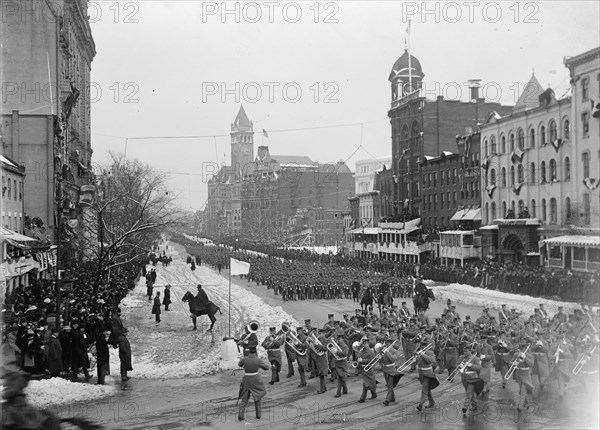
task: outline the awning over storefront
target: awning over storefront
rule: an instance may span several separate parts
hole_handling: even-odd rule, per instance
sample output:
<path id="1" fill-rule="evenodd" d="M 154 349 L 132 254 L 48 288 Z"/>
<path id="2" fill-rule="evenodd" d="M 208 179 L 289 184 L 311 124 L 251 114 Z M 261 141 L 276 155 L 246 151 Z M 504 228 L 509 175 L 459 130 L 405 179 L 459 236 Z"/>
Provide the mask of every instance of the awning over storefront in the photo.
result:
<path id="1" fill-rule="evenodd" d="M 451 217 L 450 221 L 481 221 L 481 208 L 468 208 L 459 210 Z"/>
<path id="2" fill-rule="evenodd" d="M 543 244 L 547 244 L 553 246 L 568 246 L 583 247 L 600 248 L 600 236 L 569 235 L 567 236 L 562 236 L 546 239 L 542 241 Z"/>
<path id="3" fill-rule="evenodd" d="M 0 227 L 0 237 L 1 241 L 7 240 L 11 240 L 17 242 L 28 242 L 37 241 L 37 239 L 32 238 L 13 231 L 3 227 Z"/>
<path id="4" fill-rule="evenodd" d="M 453 221 L 458 221 L 462 220 L 463 216 L 468 212 L 468 209 L 463 209 L 459 210 L 452 216 L 450 220 Z"/>

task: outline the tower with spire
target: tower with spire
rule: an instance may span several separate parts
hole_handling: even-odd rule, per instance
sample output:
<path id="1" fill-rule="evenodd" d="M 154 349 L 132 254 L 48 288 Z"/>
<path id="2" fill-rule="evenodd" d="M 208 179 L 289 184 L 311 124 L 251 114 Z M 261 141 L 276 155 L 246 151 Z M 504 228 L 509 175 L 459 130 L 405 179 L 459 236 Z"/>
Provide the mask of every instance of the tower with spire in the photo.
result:
<path id="1" fill-rule="evenodd" d="M 240 179 L 244 176 L 245 170 L 254 160 L 253 149 L 253 123 L 249 119 L 242 104 L 234 121 L 231 125 L 231 165 L 232 169 L 235 174 L 236 179 Z"/>

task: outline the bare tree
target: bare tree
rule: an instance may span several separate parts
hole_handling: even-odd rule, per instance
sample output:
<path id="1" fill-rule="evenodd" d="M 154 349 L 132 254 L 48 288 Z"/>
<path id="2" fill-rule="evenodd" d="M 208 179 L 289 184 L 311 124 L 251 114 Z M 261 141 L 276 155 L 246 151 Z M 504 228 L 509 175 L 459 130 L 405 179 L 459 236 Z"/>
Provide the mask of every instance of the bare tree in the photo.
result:
<path id="1" fill-rule="evenodd" d="M 110 153 L 110 162 L 100 168 L 96 175 L 97 183 L 96 198 L 84 203 L 84 225 L 98 226 L 82 233 L 78 242 L 79 254 L 86 260 L 96 263 L 94 286 L 95 291 L 110 270 L 131 262 L 140 257 L 146 256 L 163 229 L 170 225 L 181 222 L 185 214 L 175 204 L 175 196 L 169 193 L 166 185 L 167 175 L 136 159 L 126 159 L 122 156 Z"/>

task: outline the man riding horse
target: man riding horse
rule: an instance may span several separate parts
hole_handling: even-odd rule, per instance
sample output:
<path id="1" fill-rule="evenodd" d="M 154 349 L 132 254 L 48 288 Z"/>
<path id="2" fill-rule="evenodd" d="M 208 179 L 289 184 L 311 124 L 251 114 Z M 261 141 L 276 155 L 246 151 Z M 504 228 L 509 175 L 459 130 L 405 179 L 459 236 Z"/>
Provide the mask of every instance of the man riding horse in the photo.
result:
<path id="1" fill-rule="evenodd" d="M 427 310 L 429 307 L 430 300 L 435 300 L 435 297 L 433 291 L 425 286 L 423 283 L 419 283 L 415 286 L 413 302 L 415 314 L 418 314 L 419 309 Z"/>
<path id="2" fill-rule="evenodd" d="M 211 332 L 216 321 L 215 315 L 217 311 L 222 315 L 221 309 L 209 300 L 207 294 L 199 283 L 197 287 L 199 293 L 195 296 L 188 292 L 183 296 L 182 300 L 185 302 L 187 301 L 189 305 L 193 326 L 192 330 L 197 330 L 197 316 L 208 315 L 211 321 L 211 325 L 207 332 Z"/>

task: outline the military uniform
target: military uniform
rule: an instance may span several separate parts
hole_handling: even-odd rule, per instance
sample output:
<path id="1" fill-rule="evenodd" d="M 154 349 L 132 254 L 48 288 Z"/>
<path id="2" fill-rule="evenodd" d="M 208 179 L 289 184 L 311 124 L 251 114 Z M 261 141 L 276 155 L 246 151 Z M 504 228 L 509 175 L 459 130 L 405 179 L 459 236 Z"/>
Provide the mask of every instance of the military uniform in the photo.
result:
<path id="1" fill-rule="evenodd" d="M 422 387 L 421 394 L 421 398 L 419 403 L 417 406 L 417 410 L 421 411 L 426 400 L 430 400 L 427 407 L 434 407 L 435 402 L 431 392 L 434 389 L 439 386 L 439 382 L 434 371 L 433 366 L 435 359 L 432 346 L 429 350 L 419 354 L 416 363 L 419 374 L 419 381 Z M 426 337 L 421 341 L 421 348 L 425 347 L 433 341 L 430 338 Z"/>
<path id="2" fill-rule="evenodd" d="M 261 346 L 266 349 L 267 353 L 268 360 L 271 364 L 272 375 L 269 384 L 273 385 L 275 383 L 280 381 L 279 377 L 279 373 L 281 370 L 282 364 L 282 360 L 280 348 L 283 343 L 283 338 L 276 336 L 275 328 L 271 328 L 270 331 L 271 331 L 270 335 L 266 337 Z"/>
<path id="3" fill-rule="evenodd" d="M 257 420 L 261 418 L 262 411 L 261 400 L 266 394 L 266 389 L 259 375 L 259 369 L 268 370 L 269 366 L 256 356 L 256 347 L 251 347 L 248 356 L 243 357 L 238 364 L 239 367 L 243 367 L 245 373 L 241 383 L 239 396 L 238 398 L 240 401 L 238 415 L 238 420 L 244 420 L 244 414 L 251 394 L 254 399 Z"/>

